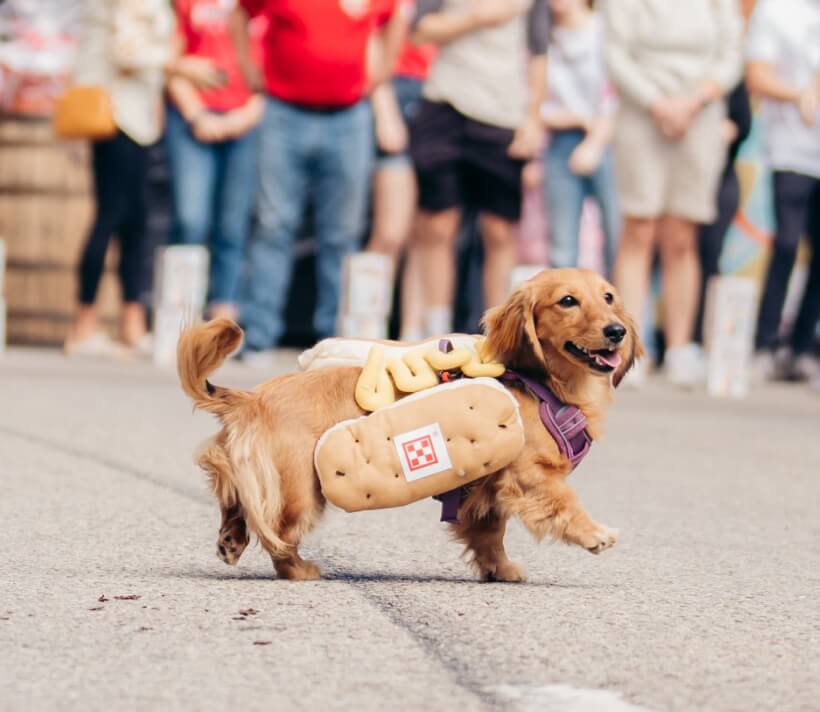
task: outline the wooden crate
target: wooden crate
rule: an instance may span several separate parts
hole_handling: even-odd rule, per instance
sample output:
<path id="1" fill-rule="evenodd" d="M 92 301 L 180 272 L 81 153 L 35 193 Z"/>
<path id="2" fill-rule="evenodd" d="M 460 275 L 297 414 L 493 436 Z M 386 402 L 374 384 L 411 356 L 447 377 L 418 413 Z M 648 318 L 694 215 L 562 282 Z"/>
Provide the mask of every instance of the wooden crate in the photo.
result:
<path id="1" fill-rule="evenodd" d="M 5 240 L 7 251 L 6 291 L 8 343 L 41 344 L 60 344 L 65 338 L 76 302 L 77 288 L 76 267 L 93 218 L 94 207 L 91 189 L 90 152 L 87 144 L 80 142 L 63 142 L 54 137 L 48 121 L 1 118 L 0 123 L 0 237 Z M 108 270 L 101 286 L 98 302 L 103 320 L 111 327 L 119 307 L 119 292 L 114 275 Z M 116 255 L 109 255 L 109 266 L 116 260 Z"/>

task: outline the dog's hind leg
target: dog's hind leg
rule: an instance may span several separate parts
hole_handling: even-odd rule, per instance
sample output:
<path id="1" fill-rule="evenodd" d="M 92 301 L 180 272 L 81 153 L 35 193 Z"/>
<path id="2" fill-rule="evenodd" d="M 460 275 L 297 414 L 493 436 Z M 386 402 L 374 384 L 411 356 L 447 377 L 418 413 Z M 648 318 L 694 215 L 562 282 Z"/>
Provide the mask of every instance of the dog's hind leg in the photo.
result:
<path id="1" fill-rule="evenodd" d="M 217 544 L 217 554 L 226 564 L 235 565 L 238 561 L 250 541 L 245 520 L 240 504 L 237 503 L 230 507 L 221 506 L 222 519 Z"/>
<path id="2" fill-rule="evenodd" d="M 312 512 L 304 511 L 295 516 L 285 511 L 283 519 L 283 525 L 280 533 L 281 539 L 292 546 L 292 552 L 286 555 L 271 555 L 274 567 L 279 578 L 295 581 L 319 580 L 321 576 L 320 569 L 315 562 L 302 559 L 298 552 L 298 545 L 303 535 L 313 527 L 317 516 Z"/>
<path id="3" fill-rule="evenodd" d="M 476 568 L 482 581 L 489 582 L 521 582 L 527 579 L 521 567 L 510 560 L 506 553 L 503 542 L 507 520 L 492 509 L 486 515 L 476 520 L 466 518 L 454 526 L 456 536 L 465 544 L 467 553 L 472 554 L 472 563 Z"/>

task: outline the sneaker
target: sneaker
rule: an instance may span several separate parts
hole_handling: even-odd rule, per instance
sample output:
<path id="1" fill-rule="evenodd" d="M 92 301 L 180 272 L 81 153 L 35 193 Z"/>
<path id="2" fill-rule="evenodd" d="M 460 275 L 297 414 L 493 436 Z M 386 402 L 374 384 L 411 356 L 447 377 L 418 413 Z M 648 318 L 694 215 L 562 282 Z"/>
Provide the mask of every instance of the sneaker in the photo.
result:
<path id="1" fill-rule="evenodd" d="M 792 361 L 789 371 L 789 380 L 804 382 L 810 381 L 820 375 L 817 359 L 812 354 L 801 354 Z"/>
<path id="2" fill-rule="evenodd" d="M 99 331 L 88 337 L 81 339 L 76 339 L 72 337 L 67 338 L 64 344 L 64 351 L 67 356 L 74 357 L 84 357 L 126 359 L 132 356 L 128 348 L 110 338 L 106 333 Z"/>
<path id="3" fill-rule="evenodd" d="M 702 350 L 697 344 L 691 343 L 684 346 L 668 349 L 665 354 L 665 372 L 667 380 L 674 385 L 691 388 L 702 385 L 706 379 L 706 365 Z"/>
<path id="4" fill-rule="evenodd" d="M 639 389 L 643 387 L 647 380 L 650 368 L 650 359 L 645 358 L 636 361 L 631 369 L 625 375 L 619 384 L 619 388 L 634 389 Z"/>
<path id="5" fill-rule="evenodd" d="M 754 384 L 759 385 L 776 380 L 777 370 L 777 364 L 774 353 L 770 351 L 761 351 L 753 356 L 751 367 L 751 377 Z"/>
<path id="6" fill-rule="evenodd" d="M 266 370 L 271 371 L 274 367 L 274 354 L 273 350 L 260 350 L 246 349 L 239 352 L 238 357 L 239 361 L 244 365 L 250 368 L 260 370 Z"/>

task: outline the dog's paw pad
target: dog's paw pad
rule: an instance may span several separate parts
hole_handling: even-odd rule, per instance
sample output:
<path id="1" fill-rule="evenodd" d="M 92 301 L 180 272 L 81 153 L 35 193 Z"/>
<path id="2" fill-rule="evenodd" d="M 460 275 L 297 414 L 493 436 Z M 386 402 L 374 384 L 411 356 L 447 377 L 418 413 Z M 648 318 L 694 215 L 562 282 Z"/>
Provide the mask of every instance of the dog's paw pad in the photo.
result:
<path id="1" fill-rule="evenodd" d="M 225 531 L 223 530 L 220 534 L 217 541 L 217 556 L 228 565 L 236 565 L 249 542 L 246 537 L 239 538 L 236 532 L 229 530 Z"/>
<path id="2" fill-rule="evenodd" d="M 618 536 L 618 531 L 602 525 L 598 525 L 594 531 L 585 539 L 584 546 L 590 553 L 597 554 L 610 548 L 616 544 Z"/>

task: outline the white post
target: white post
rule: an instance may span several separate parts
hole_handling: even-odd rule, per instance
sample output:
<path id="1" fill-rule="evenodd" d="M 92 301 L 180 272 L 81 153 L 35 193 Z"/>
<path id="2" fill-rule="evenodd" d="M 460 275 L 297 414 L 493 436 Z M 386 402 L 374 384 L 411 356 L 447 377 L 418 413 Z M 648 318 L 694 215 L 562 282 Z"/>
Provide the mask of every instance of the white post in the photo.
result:
<path id="1" fill-rule="evenodd" d="M 707 297 L 704 324 L 704 341 L 708 357 L 707 372 L 707 390 L 712 396 L 741 398 L 747 395 L 749 389 L 751 360 L 753 348 L 757 308 L 757 284 L 754 279 L 743 277 L 721 276 L 710 279 L 707 288 Z"/>
<path id="2" fill-rule="evenodd" d="M 209 253 L 205 247 L 196 245 L 177 245 L 157 249 L 155 256 L 154 304 L 154 363 L 161 366 L 174 366 L 176 362 L 176 348 L 180 333 L 184 327 L 201 319 L 206 304 L 208 281 Z"/>
<path id="3" fill-rule="evenodd" d="M 371 339 L 383 339 L 387 337 L 388 321 L 391 307 L 393 287 L 393 261 L 385 255 L 373 252 L 362 252 L 346 257 L 343 267 L 339 311 L 337 322 L 337 331 L 340 336 Z"/>

